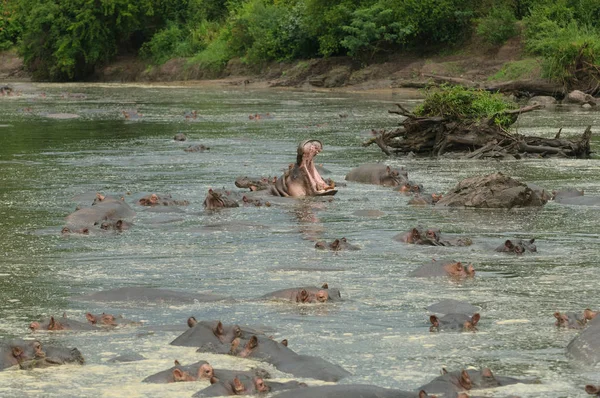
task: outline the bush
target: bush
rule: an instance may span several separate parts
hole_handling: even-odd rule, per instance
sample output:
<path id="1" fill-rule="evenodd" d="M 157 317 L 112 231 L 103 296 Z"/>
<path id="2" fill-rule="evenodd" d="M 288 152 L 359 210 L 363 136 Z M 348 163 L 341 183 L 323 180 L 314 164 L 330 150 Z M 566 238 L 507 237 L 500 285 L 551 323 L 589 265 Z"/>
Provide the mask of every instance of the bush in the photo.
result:
<path id="1" fill-rule="evenodd" d="M 489 118 L 503 111 L 516 108 L 516 104 L 507 100 L 500 94 L 495 94 L 482 90 L 469 89 L 459 86 L 442 85 L 442 86 L 427 90 L 425 101 L 414 110 L 415 115 L 431 117 L 436 116 L 442 116 L 457 121 L 465 123 L 473 123 L 485 118 Z M 513 121 L 509 118 L 496 117 L 495 123 L 503 127 L 508 127 Z"/>
<path id="2" fill-rule="evenodd" d="M 18 18 L 16 11 L 16 5 L 14 2 L 10 2 L 6 0 L 0 0 L 0 51 L 9 49 L 17 43 L 22 31 L 22 25 Z"/>
<path id="3" fill-rule="evenodd" d="M 477 34 L 483 38 L 488 44 L 498 45 L 502 44 L 512 37 L 514 37 L 518 32 L 516 25 L 516 18 L 511 10 L 505 7 L 499 7 L 497 8 L 492 8 L 487 16 L 479 20 L 477 28 Z"/>
<path id="4" fill-rule="evenodd" d="M 495 74 L 489 78 L 490 81 L 499 80 L 507 81 L 509 80 L 513 80 L 534 79 L 540 76 L 540 72 L 542 61 L 540 58 L 530 58 L 521 60 L 508 62 Z"/>

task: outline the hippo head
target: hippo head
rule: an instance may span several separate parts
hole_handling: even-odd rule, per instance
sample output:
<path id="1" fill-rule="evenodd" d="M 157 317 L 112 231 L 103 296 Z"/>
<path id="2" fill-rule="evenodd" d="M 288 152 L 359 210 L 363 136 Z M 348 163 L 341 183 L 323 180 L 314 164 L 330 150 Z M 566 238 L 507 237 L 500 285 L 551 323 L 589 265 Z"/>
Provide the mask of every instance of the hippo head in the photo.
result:
<path id="1" fill-rule="evenodd" d="M 393 169 L 389 166 L 387 166 L 384 173 L 383 172 L 380 178 L 380 184 L 383 186 L 388 186 L 392 187 L 401 185 L 404 183 L 404 179 L 401 175 L 400 170 Z M 410 184 L 403 184 L 409 186 L 410 191 Z"/>
<path id="2" fill-rule="evenodd" d="M 254 349 L 258 347 L 258 339 L 256 335 L 253 335 L 246 343 L 243 348 L 239 351 L 239 347 L 241 343 L 241 339 L 239 337 L 234 339 L 231 344 L 230 350 L 229 352 L 230 354 L 242 357 L 247 357 L 251 355 Z"/>
<path id="3" fill-rule="evenodd" d="M 225 327 L 220 320 L 213 326 L 212 330 L 215 336 L 223 343 L 231 343 L 234 339 L 242 337 L 242 332 L 241 328 L 237 325 Z"/>
<path id="4" fill-rule="evenodd" d="M 160 199 L 157 194 L 154 194 L 154 193 L 150 195 L 142 198 L 138 201 L 139 204 L 145 206 L 153 206 L 159 203 Z"/>
<path id="5" fill-rule="evenodd" d="M 91 324 L 101 326 L 117 326 L 116 318 L 113 315 L 104 313 L 97 315 L 92 314 L 90 313 L 86 313 L 86 318 Z"/>
<path id="6" fill-rule="evenodd" d="M 459 278 L 473 277 L 475 274 L 475 270 L 472 264 L 464 265 L 460 262 L 445 264 L 444 268 L 448 275 L 452 277 Z"/>
<path id="7" fill-rule="evenodd" d="M 25 361 L 37 359 L 41 359 L 46 357 L 46 353 L 42 350 L 42 346 L 40 342 L 36 340 L 31 341 L 19 340 L 8 341 L 8 345 L 10 349 L 11 356 L 10 361 L 11 365 L 21 364 Z"/>
<path id="8" fill-rule="evenodd" d="M 600 386 L 588 385 L 585 386 L 585 390 L 588 394 L 592 395 L 595 395 L 600 396 Z"/>
<path id="9" fill-rule="evenodd" d="M 464 322 L 463 326 L 463 330 L 466 331 L 475 331 L 477 330 L 476 326 L 478 322 L 480 319 L 480 315 L 479 313 L 475 313 L 471 318 L 471 320 L 469 321 Z M 491 376 L 491 372 L 490 370 L 490 374 Z"/>
<path id="10" fill-rule="evenodd" d="M 239 207 L 238 203 L 219 192 L 209 189 L 208 193 L 203 203 L 204 207 L 208 210 L 212 210 L 217 209 L 232 207 Z"/>
<path id="11" fill-rule="evenodd" d="M 191 381 L 204 380 L 211 380 L 214 376 L 214 370 L 212 366 L 208 363 L 204 363 L 198 367 L 196 374 L 191 374 L 183 369 L 179 368 L 179 362 L 175 361 L 176 367 L 172 370 L 172 375 L 175 382 Z"/>
<path id="12" fill-rule="evenodd" d="M 303 173 L 304 180 L 303 183 L 305 186 L 299 189 L 304 191 L 305 196 L 331 195 L 336 193 L 333 185 L 325 182 L 317 170 L 313 160 L 315 156 L 322 151 L 322 143 L 317 140 L 305 140 L 299 144 L 297 151 L 297 156 L 296 165 Z M 290 195 L 293 196 L 303 196 L 301 195 Z"/>

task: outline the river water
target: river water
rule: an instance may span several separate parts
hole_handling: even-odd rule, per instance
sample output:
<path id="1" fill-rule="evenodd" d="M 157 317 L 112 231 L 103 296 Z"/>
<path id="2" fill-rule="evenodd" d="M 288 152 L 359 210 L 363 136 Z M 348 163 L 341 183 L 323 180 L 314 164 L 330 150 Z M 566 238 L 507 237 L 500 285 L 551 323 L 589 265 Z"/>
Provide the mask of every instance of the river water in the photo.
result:
<path id="1" fill-rule="evenodd" d="M 295 159 L 297 143 L 308 138 L 322 140 L 325 150 L 315 159 L 332 172 L 327 176 L 340 183 L 352 167 L 375 160 L 406 167 L 412 180 L 422 183 L 428 191 L 446 191 L 464 177 L 496 171 L 551 189 L 570 187 L 585 188 L 587 195 L 600 195 L 599 160 L 569 160 L 477 161 L 388 159 L 376 146 L 364 148 L 359 145 L 370 136 L 370 129 L 396 126 L 399 117 L 386 113 L 398 101 L 412 108 L 420 97 L 414 92 L 375 94 L 245 90 L 240 88 L 121 85 L 60 85 L 26 84 L 20 96 L 0 97 L 0 337 L 32 337 L 28 324 L 45 316 L 63 314 L 83 321 L 85 312 L 112 312 L 149 325 L 183 325 L 189 315 L 231 323 L 269 326 L 277 339 L 287 338 L 295 352 L 324 357 L 354 373 L 342 383 L 362 383 L 411 390 L 439 375 L 441 368 L 490 367 L 496 374 L 540 380 L 540 384 L 511 386 L 482 392 L 484 396 L 559 397 L 586 396 L 583 385 L 600 382 L 599 369 L 580 365 L 565 357 L 565 345 L 577 332 L 555 328 L 553 312 L 599 309 L 597 260 L 600 252 L 598 210 L 551 204 L 535 210 L 461 210 L 406 206 L 407 198 L 388 188 L 350 183 L 340 189 L 332 202 L 291 200 L 269 207 L 245 207 L 205 213 L 201 204 L 209 188 L 232 188 L 237 175 L 277 175 Z M 171 366 L 175 358 L 185 364 L 206 358 L 214 367 L 244 369 L 257 364 L 250 360 L 195 353 L 193 349 L 168 345 L 180 332 L 168 331 L 145 333 L 135 327 L 103 332 L 36 333 L 38 339 L 80 348 L 87 364 L 28 371 L 13 369 L 0 372 L 0 396 L 113 397 L 186 397 L 208 385 L 202 382 L 155 385 L 139 383 L 144 377 Z M 62 237 L 63 218 L 75 209 L 77 195 L 95 192 L 124 195 L 138 213 L 132 229 L 119 235 Z M 233 297 L 227 302 L 172 305 L 109 305 L 72 300 L 73 296 L 123 286 L 143 286 L 222 294 Z M 587 125 L 599 126 L 600 112 L 557 108 L 522 115 L 517 125 L 519 132 L 551 137 L 563 126 L 562 137 L 581 134 Z M 457 298 L 482 307 L 478 333 L 429 333 L 427 306 L 443 298 Z M 341 289 L 344 302 L 335 305 L 301 306 L 259 302 L 255 298 L 276 289 L 325 283 Z M 477 277 L 464 282 L 406 277 L 411 270 L 439 256 L 474 263 Z M 475 244 L 466 248 L 410 246 L 395 242 L 392 237 L 417 225 L 438 227 L 445 233 L 472 238 Z M 191 203 L 179 213 L 155 213 L 134 204 L 134 199 L 151 192 L 167 193 Z M 539 253 L 517 257 L 493 252 L 493 248 L 512 237 L 536 238 Z M 335 253 L 315 251 L 313 240 L 344 237 L 361 247 L 362 251 Z M 112 364 L 110 357 L 135 351 L 148 359 L 139 362 Z M 183 148 L 200 142 L 212 148 L 205 153 L 185 153 Z M 354 214 L 359 210 L 378 210 L 382 214 L 373 218 Z M 122 110 L 142 113 L 138 120 L 125 120 Z M 250 120 L 248 115 L 269 112 L 273 119 Z M 279 380 L 291 377 L 263 363 Z M 180 131 L 189 137 L 184 144 L 171 139 Z M 185 120 L 184 112 L 198 111 L 197 120 Z M 598 137 L 593 138 L 592 149 L 598 150 Z M 205 228 L 216 223 L 229 228 Z"/>

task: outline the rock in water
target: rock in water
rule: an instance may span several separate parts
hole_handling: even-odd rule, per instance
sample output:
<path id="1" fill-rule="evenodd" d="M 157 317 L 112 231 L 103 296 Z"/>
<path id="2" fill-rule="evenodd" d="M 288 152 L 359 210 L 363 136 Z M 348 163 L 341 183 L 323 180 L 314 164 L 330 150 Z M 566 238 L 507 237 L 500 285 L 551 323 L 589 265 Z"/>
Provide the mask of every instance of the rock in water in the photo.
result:
<path id="1" fill-rule="evenodd" d="M 544 205 L 547 201 L 540 197 L 538 193 L 533 190 L 525 184 L 498 172 L 493 174 L 468 178 L 458 183 L 449 193 L 445 195 L 437 202 L 436 206 L 449 206 L 456 207 L 461 206 L 475 208 L 502 208 L 525 207 L 535 206 L 540 207 Z"/>

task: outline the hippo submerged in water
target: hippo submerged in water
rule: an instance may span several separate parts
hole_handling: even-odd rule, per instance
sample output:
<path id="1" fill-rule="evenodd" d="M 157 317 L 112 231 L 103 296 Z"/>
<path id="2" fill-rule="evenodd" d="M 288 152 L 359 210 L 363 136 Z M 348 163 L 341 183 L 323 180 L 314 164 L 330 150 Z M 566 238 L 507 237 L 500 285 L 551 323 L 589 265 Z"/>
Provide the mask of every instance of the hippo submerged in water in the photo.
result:
<path id="1" fill-rule="evenodd" d="M 177 200 L 173 199 L 171 195 L 161 195 L 155 193 L 148 195 L 143 197 L 138 200 L 138 204 L 145 206 L 185 206 L 190 204 L 187 200 Z"/>
<path id="2" fill-rule="evenodd" d="M 534 243 L 535 239 L 526 240 L 518 239 L 513 240 L 507 240 L 501 245 L 496 248 L 495 251 L 500 252 L 505 252 L 509 253 L 522 254 L 526 252 L 537 252 L 537 248 Z"/>
<path id="3" fill-rule="evenodd" d="M 240 373 L 233 378 L 222 380 L 216 380 L 216 378 L 211 379 L 211 385 L 193 395 L 193 397 L 214 397 L 223 396 L 264 394 L 303 387 L 307 387 L 305 383 L 300 383 L 296 381 L 290 381 L 285 383 L 266 381 L 262 378 L 258 376 L 251 376 Z"/>
<path id="4" fill-rule="evenodd" d="M 417 390 L 423 390 L 430 394 L 443 394 L 450 397 L 456 396 L 457 393 L 479 389 L 491 388 L 521 383 L 532 383 L 536 381 L 530 381 L 522 380 L 510 377 L 495 376 L 488 367 L 480 371 L 476 370 L 465 370 L 449 372 L 443 369 L 442 375 L 437 377 L 430 382 L 418 388 Z"/>
<path id="5" fill-rule="evenodd" d="M 23 369 L 27 369 L 45 367 L 59 365 L 69 363 L 75 363 L 84 364 L 84 359 L 80 352 L 75 348 L 72 349 L 48 345 L 44 347 L 38 340 L 31 340 L 29 341 L 18 339 L 8 340 L 0 341 L 0 370 L 13 366 L 18 365 Z"/>
<path id="6" fill-rule="evenodd" d="M 297 150 L 297 159 L 295 164 L 290 165 L 290 168 L 280 177 L 276 181 L 271 187 L 270 191 L 274 196 L 291 197 L 319 196 L 326 195 L 335 195 L 337 192 L 332 182 L 326 182 L 318 172 L 314 163 L 314 157 L 321 152 L 323 147 L 321 142 L 317 140 L 307 140 L 300 143 Z"/>
<path id="7" fill-rule="evenodd" d="M 419 267 L 408 274 L 408 276 L 419 277 L 443 277 L 447 276 L 459 279 L 475 276 L 475 270 L 472 264 L 466 264 L 452 260 L 433 260 L 433 261 Z"/>
<path id="8" fill-rule="evenodd" d="M 353 169 L 346 175 L 345 179 L 348 181 L 393 187 L 399 186 L 408 183 L 407 172 L 403 169 L 394 169 L 389 166 L 382 164 L 375 163 L 371 164 L 365 164 Z"/>
<path id="9" fill-rule="evenodd" d="M 360 250 L 360 247 L 349 243 L 345 237 L 340 239 L 336 239 L 330 243 L 323 241 L 317 241 L 315 245 L 316 249 L 324 250 L 339 251 L 347 250 L 351 251 Z"/>
<path id="10" fill-rule="evenodd" d="M 323 303 L 333 301 L 340 301 L 341 297 L 339 289 L 329 288 L 326 282 L 321 288 L 313 287 L 302 287 L 279 290 L 262 296 L 263 299 L 271 299 L 284 300 L 299 303 Z"/>
<path id="11" fill-rule="evenodd" d="M 580 313 L 572 312 L 563 312 L 565 313 L 555 312 L 554 316 L 556 319 L 555 325 L 558 327 L 562 327 L 574 329 L 581 329 L 585 327 L 589 321 L 593 320 L 598 314 L 598 311 L 593 311 L 589 309 L 586 309 Z"/>
<path id="12" fill-rule="evenodd" d="M 89 234 L 92 229 L 103 230 L 111 230 L 122 231 L 129 228 L 129 222 L 136 214 L 124 200 L 124 199 L 97 194 L 92 206 L 81 208 L 72 213 L 66 217 L 66 225 L 62 230 L 62 234 L 73 233 Z"/>
<path id="13" fill-rule="evenodd" d="M 163 383 L 182 382 L 204 380 L 230 380 L 238 375 L 242 375 L 252 377 L 270 378 L 270 374 L 265 369 L 256 368 L 249 371 L 240 371 L 219 369 L 215 369 L 206 361 L 202 360 L 192 364 L 184 366 L 179 363 L 179 361 L 175 360 L 175 366 L 147 377 L 141 382 L 150 383 Z"/>
<path id="14" fill-rule="evenodd" d="M 471 238 L 448 238 L 442 237 L 440 229 L 430 228 L 425 228 L 418 226 L 409 231 L 395 235 L 392 239 L 402 242 L 412 244 L 436 246 L 468 246 L 472 244 Z"/>
<path id="15" fill-rule="evenodd" d="M 452 313 L 439 317 L 432 315 L 430 317 L 430 321 L 431 325 L 430 330 L 431 332 L 445 330 L 468 331 L 475 331 L 477 330 L 476 326 L 480 319 L 480 315 L 476 313 L 471 316 L 458 313 Z"/>
<path id="16" fill-rule="evenodd" d="M 350 375 L 348 371 L 319 357 L 297 354 L 285 345 L 266 337 L 254 335 L 249 339 L 236 338 L 232 343 L 229 352 L 229 354 L 241 357 L 266 361 L 274 366 L 280 371 L 291 374 L 297 377 L 306 377 L 326 381 L 335 382 Z"/>
<path id="17" fill-rule="evenodd" d="M 286 391 L 273 396 L 279 398 L 424 398 L 431 397 L 424 391 L 414 392 L 410 392 L 367 385 L 347 384 L 349 385 L 335 385 L 313 386 L 295 390 Z"/>

